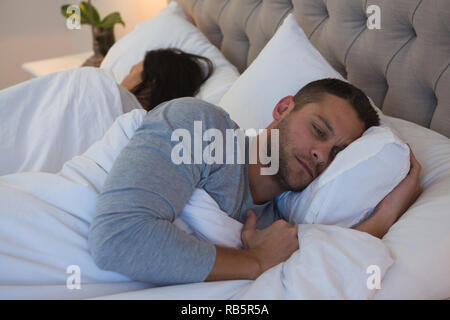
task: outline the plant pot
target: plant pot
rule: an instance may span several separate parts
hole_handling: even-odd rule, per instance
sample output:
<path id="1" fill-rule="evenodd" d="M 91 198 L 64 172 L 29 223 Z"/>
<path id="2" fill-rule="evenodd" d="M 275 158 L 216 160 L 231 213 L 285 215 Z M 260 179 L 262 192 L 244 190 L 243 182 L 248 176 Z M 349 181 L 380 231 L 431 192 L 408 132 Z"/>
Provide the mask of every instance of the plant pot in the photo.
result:
<path id="1" fill-rule="evenodd" d="M 104 57 L 115 42 L 114 29 L 109 27 L 108 29 L 96 27 L 94 25 L 93 30 L 93 45 L 94 55 L 87 60 L 82 66 L 90 66 L 99 67 Z"/>

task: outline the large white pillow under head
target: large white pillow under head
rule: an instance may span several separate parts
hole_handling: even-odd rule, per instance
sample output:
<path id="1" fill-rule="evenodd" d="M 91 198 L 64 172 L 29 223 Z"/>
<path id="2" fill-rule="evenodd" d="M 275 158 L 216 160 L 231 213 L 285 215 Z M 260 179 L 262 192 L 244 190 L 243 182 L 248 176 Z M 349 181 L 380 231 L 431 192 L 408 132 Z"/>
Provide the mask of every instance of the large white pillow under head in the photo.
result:
<path id="1" fill-rule="evenodd" d="M 275 106 L 283 97 L 296 94 L 299 90 L 310 82 L 325 78 L 335 78 L 345 81 L 339 73 L 333 69 L 318 51 L 312 45 L 303 31 L 298 25 L 293 15 L 289 14 L 271 39 L 258 56 L 224 96 L 218 105 L 223 108 L 229 113 L 231 118 L 243 129 L 264 129 L 273 121 L 272 112 Z"/>
<path id="2" fill-rule="evenodd" d="M 382 199 L 399 183 L 404 179 L 410 169 L 409 147 L 403 142 L 387 127 L 371 127 L 359 138 L 338 154 L 329 167 L 302 192 L 286 192 L 277 197 L 277 206 L 284 218 L 293 224 L 314 224 L 337 225 L 345 227 L 353 227 L 367 218 Z"/>

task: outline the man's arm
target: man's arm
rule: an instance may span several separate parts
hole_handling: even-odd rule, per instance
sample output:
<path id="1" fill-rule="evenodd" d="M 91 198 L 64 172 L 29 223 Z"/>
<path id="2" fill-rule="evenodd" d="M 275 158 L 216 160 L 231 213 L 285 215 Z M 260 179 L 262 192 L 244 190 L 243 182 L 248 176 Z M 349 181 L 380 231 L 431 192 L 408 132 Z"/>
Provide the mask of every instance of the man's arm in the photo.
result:
<path id="1" fill-rule="evenodd" d="M 243 234 L 244 250 L 239 250 L 220 247 L 200 240 L 176 227 L 172 222 L 188 202 L 199 182 L 207 177 L 206 168 L 199 164 L 185 164 L 175 165 L 171 160 L 172 145 L 176 142 L 169 143 L 174 129 L 181 127 L 186 128 L 193 127 L 193 120 L 202 120 L 206 128 L 220 128 L 224 131 L 233 124 L 223 124 L 222 113 L 217 117 L 212 116 L 210 112 L 205 116 L 205 103 L 191 98 L 169 102 L 167 107 L 161 106 L 151 111 L 135 134 L 116 160 L 108 176 L 98 201 L 97 208 L 89 233 L 88 241 L 91 254 L 96 264 L 102 269 L 118 272 L 136 280 L 161 284 L 170 284 L 196 282 L 207 280 L 254 279 L 267 268 L 285 260 L 279 259 L 289 257 L 293 250 L 283 253 L 286 243 L 286 225 L 282 222 L 277 222 L 265 230 L 256 231 L 256 216 L 248 220 Z M 298 242 L 291 231 L 289 245 L 294 248 Z"/>
<path id="2" fill-rule="evenodd" d="M 376 207 L 373 214 L 365 221 L 354 229 L 371 234 L 372 235 L 381 239 L 387 233 L 390 228 L 408 209 L 416 200 L 422 191 L 419 182 L 419 177 L 421 169 L 421 166 L 414 156 L 414 154 L 410 148 L 410 171 L 403 181 L 390 192 Z"/>
<path id="3" fill-rule="evenodd" d="M 120 273 L 136 280 L 161 284 L 196 282 L 204 280 L 213 266 L 215 257 L 215 249 L 212 244 L 199 240 L 175 226 L 173 222 L 191 198 L 192 194 L 204 175 L 205 166 L 201 164 L 186 163 L 176 164 L 172 161 L 172 151 L 177 142 L 171 139 L 174 130 L 182 128 L 193 132 L 193 122 L 198 118 L 211 126 L 220 127 L 224 121 L 213 116 L 211 121 L 207 119 L 209 105 L 196 99 L 180 99 L 165 103 L 148 113 L 141 126 L 135 133 L 126 147 L 121 151 L 109 173 L 98 199 L 96 211 L 90 227 L 88 239 L 90 253 L 99 268 Z"/>

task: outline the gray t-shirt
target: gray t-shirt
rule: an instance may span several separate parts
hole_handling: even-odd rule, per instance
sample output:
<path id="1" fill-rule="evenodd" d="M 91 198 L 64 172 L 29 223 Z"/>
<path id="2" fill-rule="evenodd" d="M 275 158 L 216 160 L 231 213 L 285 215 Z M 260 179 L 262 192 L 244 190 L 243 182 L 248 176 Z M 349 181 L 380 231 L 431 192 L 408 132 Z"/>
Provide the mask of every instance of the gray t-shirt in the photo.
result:
<path id="1" fill-rule="evenodd" d="M 223 109 L 200 100 L 192 98 L 181 98 L 164 103 L 150 111 L 128 145 L 121 151 L 108 176 L 98 200 L 97 208 L 88 237 L 90 250 L 95 262 L 100 268 L 117 272 L 136 280 L 160 284 L 173 284 L 205 281 L 215 262 L 216 250 L 213 244 L 202 241 L 178 228 L 172 223 L 188 202 L 196 188 L 202 188 L 218 203 L 219 207 L 231 217 L 241 222 L 245 222 L 247 209 L 253 209 L 258 217 L 258 228 L 265 228 L 279 218 L 273 200 L 261 205 L 254 205 L 250 191 L 248 180 L 248 136 L 246 140 L 246 162 L 240 165 L 237 161 L 227 165 L 226 156 L 227 147 L 223 146 L 223 164 L 189 163 L 174 164 L 171 157 L 172 150 L 181 140 L 171 141 L 173 130 L 181 128 L 190 132 L 192 150 L 194 150 L 194 121 L 201 121 L 203 135 L 207 129 L 218 129 L 222 133 L 225 146 L 226 129 L 238 129 L 237 125 Z M 205 140 L 202 144 L 202 151 L 212 142 Z M 237 138 L 234 153 L 237 159 Z"/>

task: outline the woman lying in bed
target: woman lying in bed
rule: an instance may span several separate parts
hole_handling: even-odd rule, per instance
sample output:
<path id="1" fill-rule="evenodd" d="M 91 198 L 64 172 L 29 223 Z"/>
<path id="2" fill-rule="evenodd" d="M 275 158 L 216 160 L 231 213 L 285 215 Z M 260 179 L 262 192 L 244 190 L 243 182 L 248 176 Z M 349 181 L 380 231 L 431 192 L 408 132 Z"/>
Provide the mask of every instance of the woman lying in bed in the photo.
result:
<path id="1" fill-rule="evenodd" d="M 85 152 L 90 145 L 101 138 L 117 117 L 134 109 L 150 110 L 162 102 L 182 97 L 195 95 L 205 81 L 209 78 L 213 71 L 213 64 L 209 59 L 186 53 L 176 49 L 161 49 L 147 52 L 144 60 L 136 65 L 120 85 L 106 70 L 99 68 L 78 68 L 48 75 L 30 80 L 0 91 L 0 135 L 3 139 L 0 143 L 0 175 L 29 171 L 58 172 L 66 161 Z"/>
<path id="2" fill-rule="evenodd" d="M 192 54 L 186 53 L 178 49 L 160 49 L 147 52 L 145 59 L 134 66 L 126 77 L 122 81 L 121 86 L 127 89 L 136 96 L 144 109 L 148 111 L 165 101 L 181 97 L 195 96 L 204 82 L 210 77 L 213 72 L 213 63 L 207 58 Z M 205 63 L 207 68 L 206 73 L 203 72 L 201 62 Z"/>

